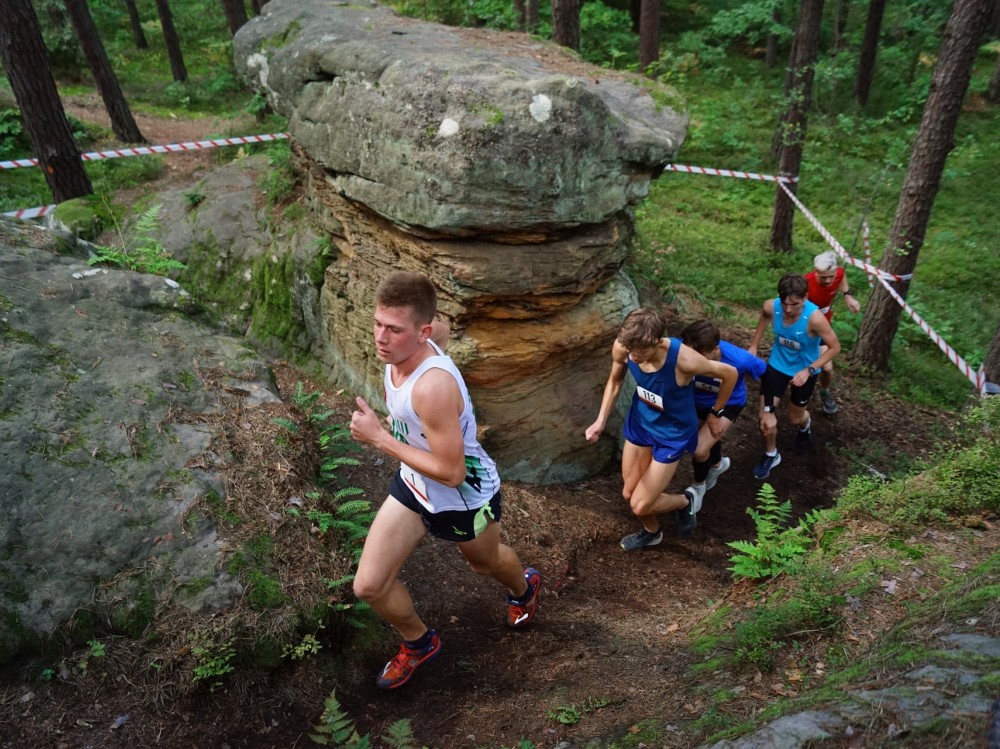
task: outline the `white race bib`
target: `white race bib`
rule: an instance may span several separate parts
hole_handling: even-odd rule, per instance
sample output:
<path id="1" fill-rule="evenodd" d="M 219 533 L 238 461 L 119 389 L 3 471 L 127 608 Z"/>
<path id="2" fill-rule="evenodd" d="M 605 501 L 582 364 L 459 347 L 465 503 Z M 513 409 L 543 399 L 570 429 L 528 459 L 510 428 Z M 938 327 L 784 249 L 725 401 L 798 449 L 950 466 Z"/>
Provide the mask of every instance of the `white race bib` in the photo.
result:
<path id="1" fill-rule="evenodd" d="M 431 508 L 431 504 L 428 498 L 428 492 L 424 477 L 406 464 L 401 462 L 400 469 L 400 475 L 405 485 L 409 488 L 416 498 L 426 506 Z"/>
<path id="2" fill-rule="evenodd" d="M 662 412 L 664 409 L 664 405 L 662 397 L 642 387 L 637 387 L 636 393 L 640 399 L 655 409 Z"/>

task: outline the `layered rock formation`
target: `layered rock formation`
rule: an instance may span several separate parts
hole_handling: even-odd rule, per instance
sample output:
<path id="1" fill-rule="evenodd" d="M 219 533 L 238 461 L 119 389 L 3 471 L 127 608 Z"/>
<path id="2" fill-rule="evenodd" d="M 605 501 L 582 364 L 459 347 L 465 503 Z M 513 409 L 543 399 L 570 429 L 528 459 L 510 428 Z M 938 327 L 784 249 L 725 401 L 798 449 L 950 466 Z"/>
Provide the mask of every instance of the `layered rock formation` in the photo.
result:
<path id="1" fill-rule="evenodd" d="M 624 312 L 637 304 L 635 290 L 621 271 L 634 228 L 629 208 L 646 195 L 650 180 L 672 159 L 684 135 L 684 120 L 665 104 L 670 93 L 644 79 L 628 79 L 582 63 L 571 54 L 527 36 L 454 29 L 405 19 L 382 7 L 335 5 L 319 0 L 271 0 L 264 13 L 242 29 L 234 42 L 237 65 L 278 111 L 287 115 L 316 213 L 336 244 L 337 254 L 327 270 L 321 298 L 324 333 L 317 351 L 334 379 L 371 397 L 381 397 L 381 369 L 370 342 L 373 288 L 389 269 L 421 270 L 433 278 L 441 292 L 440 312 L 453 326 L 451 353 L 462 367 L 476 403 L 484 442 L 509 478 L 546 482 L 578 479 L 608 462 L 614 441 L 587 447 L 581 433 L 594 417 L 608 368 L 608 349 Z"/>

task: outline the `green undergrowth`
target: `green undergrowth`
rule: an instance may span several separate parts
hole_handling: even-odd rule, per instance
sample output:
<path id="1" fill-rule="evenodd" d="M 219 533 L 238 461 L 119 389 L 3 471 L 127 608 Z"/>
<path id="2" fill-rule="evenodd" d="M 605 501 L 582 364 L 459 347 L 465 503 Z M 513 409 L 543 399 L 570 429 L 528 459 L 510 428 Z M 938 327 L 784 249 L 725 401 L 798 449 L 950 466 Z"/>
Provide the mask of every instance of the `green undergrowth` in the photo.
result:
<path id="1" fill-rule="evenodd" d="M 814 706 L 842 701 L 853 686 L 924 664 L 945 664 L 957 657 L 933 644 L 933 632 L 975 632 L 982 617 L 995 616 L 1000 593 L 1000 552 L 986 550 L 981 562 L 969 563 L 966 550 L 976 550 L 986 518 L 1000 513 L 1000 399 L 988 399 L 967 411 L 950 443 L 945 443 L 925 465 L 914 465 L 909 473 L 885 480 L 855 477 L 832 508 L 812 516 L 808 529 L 811 543 L 793 559 L 784 560 L 779 571 L 769 568 L 770 580 L 751 589 L 749 604 L 717 604 L 693 631 L 692 650 L 698 659 L 691 668 L 692 677 L 705 679 L 704 691 L 712 706 L 692 728 L 709 742 L 742 733 L 763 721 Z M 765 674 L 764 683 L 785 682 L 787 695 L 761 713 L 752 725 L 727 716 L 740 712 L 726 708 L 744 689 L 719 689 L 719 681 L 738 685 L 756 671 Z M 756 515 L 759 546 L 779 543 L 782 531 L 775 524 L 785 520 L 785 535 L 796 531 L 775 508 L 775 499 L 764 496 Z M 996 696 L 1000 687 L 987 676 L 998 666 L 973 658 L 984 679 L 961 689 Z M 883 627 L 885 619 L 869 620 L 868 612 L 887 606 L 896 595 L 902 596 L 899 615 Z M 856 632 L 872 628 L 870 645 L 861 649 Z M 765 576 L 747 574 L 737 564 L 736 573 L 753 579 Z M 774 527 L 760 524 L 760 514 L 766 514 Z"/>

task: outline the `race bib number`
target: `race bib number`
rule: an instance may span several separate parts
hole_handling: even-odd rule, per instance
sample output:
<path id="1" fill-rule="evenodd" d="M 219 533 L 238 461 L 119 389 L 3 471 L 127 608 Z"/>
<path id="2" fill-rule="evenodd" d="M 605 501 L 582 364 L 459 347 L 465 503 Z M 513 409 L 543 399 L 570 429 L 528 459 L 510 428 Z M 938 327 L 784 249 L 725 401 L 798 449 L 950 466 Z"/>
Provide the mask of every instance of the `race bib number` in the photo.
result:
<path id="1" fill-rule="evenodd" d="M 793 339 L 782 336 L 778 336 L 777 340 L 779 345 L 783 347 L 798 351 L 801 349 L 801 344 L 797 341 Z"/>
<path id="2" fill-rule="evenodd" d="M 432 507 L 429 500 L 427 487 L 423 476 L 404 463 L 400 464 L 400 474 L 404 483 L 422 503 L 428 507 Z"/>
<path id="3" fill-rule="evenodd" d="M 640 399 L 658 411 L 664 411 L 664 405 L 662 397 L 642 387 L 637 387 L 637 394 Z"/>

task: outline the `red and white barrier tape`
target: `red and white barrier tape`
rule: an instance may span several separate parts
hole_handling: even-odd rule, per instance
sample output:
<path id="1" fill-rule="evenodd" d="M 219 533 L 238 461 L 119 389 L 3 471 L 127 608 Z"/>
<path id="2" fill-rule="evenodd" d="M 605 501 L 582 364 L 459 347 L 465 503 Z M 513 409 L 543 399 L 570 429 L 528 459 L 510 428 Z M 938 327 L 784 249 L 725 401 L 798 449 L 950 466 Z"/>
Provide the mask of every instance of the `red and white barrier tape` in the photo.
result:
<path id="1" fill-rule="evenodd" d="M 863 222 L 862 227 L 862 237 L 865 259 L 869 265 L 872 261 L 870 243 L 870 231 L 867 222 Z M 867 272 L 868 287 L 873 288 L 875 284 L 875 277 L 871 272 Z"/>
<path id="2" fill-rule="evenodd" d="M 723 169 L 719 169 L 677 164 L 668 164 L 663 171 L 672 171 L 681 173 L 700 174 L 712 176 L 719 176 L 782 183 L 793 183 L 798 182 L 798 177 L 779 176 Z"/>
<path id="3" fill-rule="evenodd" d="M 871 264 L 852 257 L 846 250 L 806 207 L 790 189 L 782 182 L 778 182 L 778 186 L 786 193 L 796 206 L 824 238 L 831 248 L 835 250 L 846 263 L 861 268 L 874 275 L 881 280 L 896 281 L 908 281 L 913 278 L 913 274 L 899 275 L 891 274 L 876 267 Z"/>
<path id="4" fill-rule="evenodd" d="M 938 347 L 945 353 L 948 358 L 970 381 L 980 395 L 985 394 L 986 388 L 985 372 L 981 366 L 977 372 L 908 304 L 890 284 L 891 281 L 910 280 L 913 274 L 898 276 L 884 272 L 870 264 L 851 258 L 839 243 L 805 207 L 797 197 L 783 184 L 778 185 L 786 192 L 800 210 L 827 241 L 830 246 L 852 265 L 863 268 L 877 279 L 903 310 Z"/>
<path id="5" fill-rule="evenodd" d="M 664 171 L 774 182 L 782 189 L 827 242 L 848 264 L 864 269 L 868 275 L 869 285 L 873 286 L 876 277 L 902 308 L 974 385 L 980 394 L 985 394 L 987 384 L 983 367 L 975 373 L 966 361 L 923 320 L 887 282 L 912 280 L 913 274 L 900 275 L 890 274 L 872 265 L 867 223 L 863 227 L 863 233 L 866 261 L 854 259 L 786 185 L 798 181 L 798 177 L 787 177 L 732 170 L 700 167 L 688 165 L 668 164 Z M 86 161 L 175 152 L 270 141 L 289 138 L 287 132 L 254 136 L 245 136 L 174 144 L 86 153 L 81 158 Z M 3 215 L 19 218 L 39 218 L 49 213 L 57 206 L 50 205 L 8 212 Z M 0 170 L 36 166 L 38 159 L 23 159 L 10 161 L 0 161 Z"/>
<path id="6" fill-rule="evenodd" d="M 289 138 L 288 133 L 274 133 L 261 135 L 234 137 L 173 144 L 108 150 L 84 153 L 80 157 L 85 161 L 94 161 L 134 156 L 179 152 L 253 143 L 268 142 Z M 38 158 L 0 161 L 0 170 L 30 167 L 38 166 Z"/>
<path id="7" fill-rule="evenodd" d="M 970 381 L 980 395 L 985 395 L 986 384 L 985 373 L 983 367 L 976 371 L 913 309 L 885 279 L 879 278 L 880 282 L 886 290 L 918 326 L 946 355 L 949 359 Z"/>
<path id="8" fill-rule="evenodd" d="M 53 204 L 51 205 L 22 209 L 4 213 L 3 215 L 15 218 L 22 219 L 40 218 L 52 212 L 57 206 Z"/>

